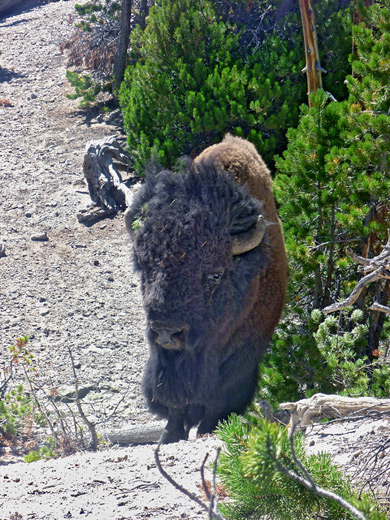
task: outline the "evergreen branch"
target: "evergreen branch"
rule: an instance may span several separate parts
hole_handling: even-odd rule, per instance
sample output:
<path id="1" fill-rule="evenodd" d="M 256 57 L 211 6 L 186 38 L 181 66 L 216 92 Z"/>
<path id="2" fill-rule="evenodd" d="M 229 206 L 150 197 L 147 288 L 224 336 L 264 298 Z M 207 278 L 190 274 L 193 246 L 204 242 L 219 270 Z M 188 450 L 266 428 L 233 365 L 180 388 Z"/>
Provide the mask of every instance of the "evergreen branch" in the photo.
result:
<path id="1" fill-rule="evenodd" d="M 298 483 L 322 497 L 336 501 L 339 505 L 349 511 L 357 520 L 367 520 L 365 515 L 346 500 L 334 492 L 327 490 L 317 485 L 310 475 L 299 460 L 296 454 L 292 438 L 293 434 L 293 429 L 292 427 L 289 436 L 290 440 L 291 452 L 293 460 L 303 472 L 306 478 L 302 477 L 296 472 L 287 468 L 272 451 L 274 450 L 269 449 L 269 455 L 273 458 L 276 468 L 282 473 Z M 270 440 L 268 437 L 268 443 Z"/>

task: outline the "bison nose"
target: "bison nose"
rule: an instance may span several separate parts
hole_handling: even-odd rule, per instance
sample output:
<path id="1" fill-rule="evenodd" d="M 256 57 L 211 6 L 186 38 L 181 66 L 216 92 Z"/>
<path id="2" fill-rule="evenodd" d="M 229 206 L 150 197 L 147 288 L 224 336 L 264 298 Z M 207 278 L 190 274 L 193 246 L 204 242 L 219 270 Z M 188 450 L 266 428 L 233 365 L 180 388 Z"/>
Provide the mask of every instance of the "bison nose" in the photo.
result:
<path id="1" fill-rule="evenodd" d="M 183 350 L 186 342 L 186 338 L 188 327 L 181 327 L 165 326 L 158 322 L 150 322 L 150 328 L 154 336 L 154 341 L 158 344 L 167 349 L 176 350 Z"/>

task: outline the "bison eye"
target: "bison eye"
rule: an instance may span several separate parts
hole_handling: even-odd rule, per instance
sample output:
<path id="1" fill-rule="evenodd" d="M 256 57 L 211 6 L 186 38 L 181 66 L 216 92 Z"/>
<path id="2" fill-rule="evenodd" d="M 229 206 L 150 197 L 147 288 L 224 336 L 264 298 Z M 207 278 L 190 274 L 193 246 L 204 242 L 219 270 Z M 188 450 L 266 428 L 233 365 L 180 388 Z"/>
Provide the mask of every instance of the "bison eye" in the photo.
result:
<path id="1" fill-rule="evenodd" d="M 216 273 L 211 273 L 207 275 L 207 280 L 210 282 L 218 282 L 221 280 L 223 273 L 221 272 L 214 272 Z"/>
<path id="2" fill-rule="evenodd" d="M 223 275 L 223 270 L 218 270 L 204 275 L 204 285 L 206 290 L 211 291 L 209 290 L 214 290 L 221 280 Z"/>

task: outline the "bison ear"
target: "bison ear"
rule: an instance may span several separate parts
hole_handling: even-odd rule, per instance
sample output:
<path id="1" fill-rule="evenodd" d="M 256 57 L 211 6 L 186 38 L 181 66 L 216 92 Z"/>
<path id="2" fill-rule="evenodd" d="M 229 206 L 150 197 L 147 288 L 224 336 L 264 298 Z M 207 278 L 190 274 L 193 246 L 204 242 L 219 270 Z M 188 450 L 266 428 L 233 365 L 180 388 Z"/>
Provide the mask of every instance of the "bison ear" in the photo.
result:
<path id="1" fill-rule="evenodd" d="M 258 246 L 261 242 L 263 238 L 266 228 L 266 221 L 262 215 L 258 215 L 255 225 L 248 230 L 243 231 L 242 233 L 236 234 L 232 236 L 232 252 L 233 256 L 242 254 L 251 250 Z"/>

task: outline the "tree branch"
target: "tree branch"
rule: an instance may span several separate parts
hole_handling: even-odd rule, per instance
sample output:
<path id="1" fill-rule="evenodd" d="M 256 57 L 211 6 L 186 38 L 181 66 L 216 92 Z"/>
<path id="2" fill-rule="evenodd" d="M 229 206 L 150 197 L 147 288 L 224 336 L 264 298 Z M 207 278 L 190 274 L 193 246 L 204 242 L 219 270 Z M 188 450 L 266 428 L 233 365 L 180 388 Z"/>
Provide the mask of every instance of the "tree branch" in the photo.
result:
<path id="1" fill-rule="evenodd" d="M 165 471 L 161 464 L 159 457 L 159 452 L 161 444 L 161 440 L 154 451 L 156 464 L 158 469 L 164 478 L 179 491 L 198 504 L 203 509 L 209 513 L 209 520 L 226 520 L 217 509 L 217 502 L 215 494 L 215 486 L 214 484 L 211 496 L 206 484 L 204 484 L 205 494 L 210 501 L 210 505 L 208 506 L 195 495 L 179 484 Z M 201 470 L 202 478 L 202 483 L 204 480 L 204 467 L 209 454 L 207 454 L 203 462 Z M 220 450 L 218 450 L 215 462 L 214 463 L 213 479 L 215 480 L 216 466 Z"/>
<path id="2" fill-rule="evenodd" d="M 292 454 L 294 462 L 297 460 L 299 469 L 304 469 L 305 478 L 299 475 L 294 471 L 290 470 L 283 465 L 277 457 L 272 455 L 272 450 L 269 451 L 273 459 L 278 470 L 296 482 L 311 490 L 320 496 L 333 500 L 352 514 L 357 520 L 367 520 L 365 515 L 342 497 L 333 492 L 320 487 L 315 482 L 298 460 L 295 453 L 294 447 L 292 442 Z"/>
<path id="3" fill-rule="evenodd" d="M 322 309 L 323 314 L 327 314 L 335 312 L 344 309 L 349 306 L 353 304 L 358 298 L 364 287 L 368 284 L 378 280 L 383 277 L 383 267 L 380 267 L 373 272 L 367 275 L 359 281 L 348 298 L 341 302 L 337 302 Z"/>
<path id="4" fill-rule="evenodd" d="M 74 377 L 75 395 L 75 402 L 81 418 L 86 425 L 91 435 L 92 440 L 91 445 L 92 450 L 96 452 L 98 444 L 98 439 L 96 431 L 95 425 L 89 421 L 84 412 L 81 405 L 79 397 L 78 379 L 77 376 L 74 361 L 72 352 L 69 346 L 67 346 L 71 362 L 71 365 Z"/>

